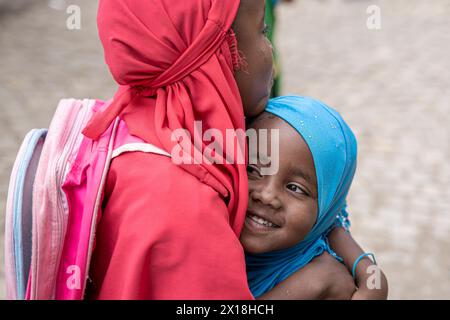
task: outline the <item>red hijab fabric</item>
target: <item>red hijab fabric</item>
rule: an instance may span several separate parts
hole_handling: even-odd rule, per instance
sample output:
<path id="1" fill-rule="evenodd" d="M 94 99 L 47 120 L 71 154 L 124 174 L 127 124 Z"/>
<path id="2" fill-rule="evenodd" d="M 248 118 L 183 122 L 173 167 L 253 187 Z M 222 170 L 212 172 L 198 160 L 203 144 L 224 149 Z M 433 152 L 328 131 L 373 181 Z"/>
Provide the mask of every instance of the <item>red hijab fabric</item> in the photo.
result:
<path id="1" fill-rule="evenodd" d="M 98 14 L 98 30 L 104 49 L 106 62 L 115 80 L 120 86 L 111 105 L 103 112 L 94 115 L 83 132 L 88 137 L 95 140 L 105 131 L 116 117 L 120 116 L 127 124 L 130 133 L 171 153 L 177 142 L 170 140 L 174 130 L 184 128 L 190 133 L 192 150 L 204 151 L 207 146 L 203 141 L 200 146 L 193 143 L 194 136 L 201 134 L 193 121 L 202 121 L 202 132 L 214 127 L 226 137 L 226 129 L 245 129 L 243 108 L 239 92 L 233 74 L 239 63 L 236 39 L 231 27 L 239 6 L 239 0 L 100 0 Z M 237 164 L 239 156 L 237 151 L 230 165 L 230 156 L 224 151 L 222 164 L 212 164 L 203 159 L 196 158 L 197 164 L 180 164 L 182 168 L 214 188 L 228 201 L 227 206 L 233 231 L 238 235 L 244 222 L 248 196 L 247 185 L 246 164 Z M 241 141 L 241 151 L 247 160 L 245 141 Z"/>

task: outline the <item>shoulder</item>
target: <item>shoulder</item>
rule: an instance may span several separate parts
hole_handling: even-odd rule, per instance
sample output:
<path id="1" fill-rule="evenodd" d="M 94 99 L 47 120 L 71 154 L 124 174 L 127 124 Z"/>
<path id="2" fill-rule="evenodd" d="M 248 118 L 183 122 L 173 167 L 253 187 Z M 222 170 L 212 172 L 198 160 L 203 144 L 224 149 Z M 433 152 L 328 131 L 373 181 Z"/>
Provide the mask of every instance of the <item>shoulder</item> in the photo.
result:
<path id="1" fill-rule="evenodd" d="M 157 154 L 141 152 L 129 152 L 121 155 L 113 160 L 110 167 L 108 180 L 109 183 L 126 185 L 127 188 L 138 189 L 146 188 L 165 194 L 181 193 L 180 195 L 186 194 L 203 193 L 214 193 L 213 189 L 209 188 L 194 176 L 182 168 L 172 162 L 171 158 Z"/>
<path id="2" fill-rule="evenodd" d="M 122 178 L 139 178 L 144 181 L 155 178 L 172 177 L 189 179 L 190 175 L 172 162 L 171 158 L 166 156 L 152 153 L 140 152 L 126 152 L 111 161 L 110 174 L 114 174 L 119 176 Z M 162 180 L 158 182 L 164 182 Z"/>
<path id="3" fill-rule="evenodd" d="M 134 216 L 138 215 L 143 219 L 139 212 L 147 212 L 151 210 L 152 214 L 167 217 L 164 221 L 184 221 L 188 214 L 191 221 L 206 220 L 211 216 L 227 218 L 227 208 L 225 202 L 215 190 L 172 162 L 170 158 L 160 155 L 138 152 L 129 152 L 122 155 L 113 160 L 109 172 L 105 192 L 105 200 L 109 206 L 117 206 L 124 215 L 129 214 Z M 210 216 L 204 213 L 211 212 Z"/>

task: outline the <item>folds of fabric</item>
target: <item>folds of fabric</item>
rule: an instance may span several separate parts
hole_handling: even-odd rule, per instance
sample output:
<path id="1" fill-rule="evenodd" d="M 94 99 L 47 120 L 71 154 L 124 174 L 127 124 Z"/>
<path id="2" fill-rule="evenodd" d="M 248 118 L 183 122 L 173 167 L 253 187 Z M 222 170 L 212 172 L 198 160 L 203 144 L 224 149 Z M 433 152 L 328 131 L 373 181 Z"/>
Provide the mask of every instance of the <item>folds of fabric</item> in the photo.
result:
<path id="1" fill-rule="evenodd" d="M 230 223 L 235 233 L 239 234 L 243 224 L 247 202 L 247 184 L 245 164 L 238 164 L 239 151 L 246 160 L 245 141 L 236 139 L 232 142 L 240 145 L 232 162 L 224 153 L 222 164 L 211 163 L 204 157 L 205 143 L 194 143 L 194 136 L 201 134 L 193 122 L 201 120 L 203 132 L 212 128 L 220 131 L 224 136 L 227 129 L 244 129 L 245 124 L 242 104 L 233 73 L 238 55 L 235 36 L 230 28 L 239 7 L 239 0 L 187 0 L 183 1 L 161 0 L 101 0 L 99 4 L 98 27 L 105 54 L 105 59 L 114 78 L 120 86 L 110 107 L 104 112 L 95 115 L 88 124 L 83 133 L 94 140 L 107 128 L 116 116 L 121 116 L 127 123 L 130 133 L 170 153 L 181 142 L 171 136 L 176 129 L 184 129 L 192 140 L 187 147 L 182 143 L 181 148 L 191 155 L 192 161 L 179 165 L 185 170 L 211 186 L 227 200 Z"/>
<path id="2" fill-rule="evenodd" d="M 93 299 L 253 299 L 247 283 L 243 248 L 229 225 L 226 205 L 213 189 L 182 169 L 174 165 L 169 157 L 139 152 L 128 152 L 113 160 L 106 185 L 103 216 L 97 230 L 96 245 L 92 261 L 90 276 L 92 280 L 87 291 L 87 298 Z M 141 168 L 149 168 L 144 176 Z"/>

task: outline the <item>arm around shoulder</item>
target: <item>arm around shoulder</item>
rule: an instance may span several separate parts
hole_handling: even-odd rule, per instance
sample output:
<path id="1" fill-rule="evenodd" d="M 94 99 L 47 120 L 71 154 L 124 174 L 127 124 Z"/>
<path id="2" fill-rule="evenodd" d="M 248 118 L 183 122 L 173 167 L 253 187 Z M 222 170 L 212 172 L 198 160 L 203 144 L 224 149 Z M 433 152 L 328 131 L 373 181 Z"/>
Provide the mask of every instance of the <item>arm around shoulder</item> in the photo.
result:
<path id="1" fill-rule="evenodd" d="M 345 267 L 328 253 L 324 253 L 313 260 L 303 268 L 297 271 L 285 280 L 281 282 L 271 290 L 258 298 L 262 300 L 315 300 L 330 299 L 343 300 L 350 299 L 356 289 L 353 280 Z"/>

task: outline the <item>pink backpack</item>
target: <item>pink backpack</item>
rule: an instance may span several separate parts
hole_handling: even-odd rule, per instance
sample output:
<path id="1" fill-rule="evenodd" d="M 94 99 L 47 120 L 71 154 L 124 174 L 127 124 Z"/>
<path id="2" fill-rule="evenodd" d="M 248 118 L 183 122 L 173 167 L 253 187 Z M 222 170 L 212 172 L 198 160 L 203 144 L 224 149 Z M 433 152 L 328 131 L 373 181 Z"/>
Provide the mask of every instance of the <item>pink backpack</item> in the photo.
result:
<path id="1" fill-rule="evenodd" d="M 48 131 L 44 129 L 31 131 L 25 138 L 21 146 L 12 171 L 9 188 L 5 221 L 5 276 L 8 299 L 68 299 L 72 300 L 83 299 L 88 277 L 89 265 L 94 245 L 95 230 L 100 214 L 104 186 L 109 168 L 112 159 L 125 152 L 137 151 L 153 153 L 171 157 L 168 153 L 129 134 L 125 122 L 118 117 L 96 142 L 84 137 L 81 132 L 94 112 L 101 111 L 110 104 L 99 100 L 86 100 L 65 99 L 60 101 Z"/>

